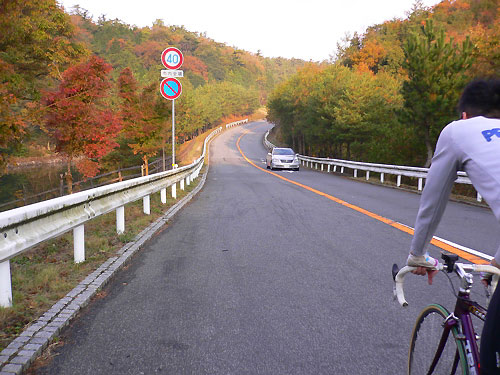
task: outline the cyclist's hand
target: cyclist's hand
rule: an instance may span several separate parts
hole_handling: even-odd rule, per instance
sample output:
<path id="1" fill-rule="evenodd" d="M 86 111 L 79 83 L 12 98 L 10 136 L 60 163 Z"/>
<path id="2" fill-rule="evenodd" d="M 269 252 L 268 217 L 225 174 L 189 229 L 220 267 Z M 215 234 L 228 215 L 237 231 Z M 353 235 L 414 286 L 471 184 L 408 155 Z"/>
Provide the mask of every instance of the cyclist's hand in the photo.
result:
<path id="1" fill-rule="evenodd" d="M 407 261 L 407 265 L 415 267 L 417 268 L 411 272 L 418 275 L 425 276 L 427 273 L 429 286 L 432 284 L 434 275 L 438 272 L 437 265 L 438 267 L 438 260 L 433 258 L 427 252 L 423 255 L 417 256 L 410 251 Z"/>
<path id="2" fill-rule="evenodd" d="M 494 258 L 491 260 L 491 265 L 496 266 L 494 267 L 500 268 L 500 266 L 496 261 Z"/>
<path id="3" fill-rule="evenodd" d="M 432 285 L 434 275 L 439 272 L 438 270 L 434 270 L 424 267 L 417 267 L 415 270 L 411 271 L 412 273 L 417 275 L 424 276 L 427 274 L 428 278 L 428 281 L 429 285 Z"/>
<path id="4" fill-rule="evenodd" d="M 492 278 L 492 274 L 488 273 L 484 272 L 486 273 L 481 273 L 481 283 L 486 287 L 488 287 L 491 283 Z M 494 259 L 491 260 L 491 265 L 496 266 L 494 267 L 500 268 L 500 266 Z"/>

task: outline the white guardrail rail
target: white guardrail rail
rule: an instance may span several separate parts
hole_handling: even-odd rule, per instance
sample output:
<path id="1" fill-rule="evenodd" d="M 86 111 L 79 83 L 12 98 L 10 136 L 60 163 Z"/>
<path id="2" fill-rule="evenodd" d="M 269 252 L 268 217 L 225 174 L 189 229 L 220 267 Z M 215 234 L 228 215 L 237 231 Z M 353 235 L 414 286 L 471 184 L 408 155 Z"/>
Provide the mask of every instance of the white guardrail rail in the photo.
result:
<path id="1" fill-rule="evenodd" d="M 125 229 L 125 221 L 124 206 L 128 203 L 143 199 L 143 210 L 145 214 L 150 214 L 150 195 L 160 191 L 161 201 L 165 205 L 167 195 L 166 191 L 167 187 L 172 187 L 172 197 L 176 198 L 176 187 L 178 182 L 181 190 L 198 176 L 205 160 L 207 142 L 214 136 L 223 130 L 222 125 L 210 133 L 205 140 L 201 156 L 189 165 L 171 170 L 108 185 L 6 211 L 0 213 L 0 307 L 12 307 L 12 288 L 11 284 L 10 259 L 24 252 L 42 242 L 73 230 L 74 248 L 74 263 L 84 262 L 85 258 L 84 225 L 89 220 L 112 211 L 116 210 L 116 229 L 119 234 L 123 233 Z M 248 119 L 225 125 L 227 128 L 248 122 Z"/>
<path id="2" fill-rule="evenodd" d="M 413 177 L 418 179 L 418 189 L 420 192 L 423 188 L 424 180 L 427 178 L 428 168 L 414 167 L 393 165 L 369 163 L 358 162 L 338 159 L 322 158 L 311 157 L 302 155 L 297 155 L 303 166 L 318 169 L 319 165 L 322 172 L 325 165 L 327 168 L 327 172 L 337 172 L 337 168 L 340 168 L 340 173 L 344 173 L 344 168 L 348 168 L 353 170 L 353 177 L 358 178 L 358 170 L 364 171 L 367 181 L 370 177 L 370 172 L 375 172 L 380 174 L 380 180 L 383 184 L 385 174 L 397 175 L 397 186 L 401 187 L 401 176 Z M 467 184 L 472 184 L 470 180 L 465 172 L 458 172 L 458 177 L 454 183 Z M 268 141 L 269 130 L 264 137 L 264 144 L 269 150 L 276 146 Z M 477 192 L 477 202 L 483 201 L 481 195 Z"/>

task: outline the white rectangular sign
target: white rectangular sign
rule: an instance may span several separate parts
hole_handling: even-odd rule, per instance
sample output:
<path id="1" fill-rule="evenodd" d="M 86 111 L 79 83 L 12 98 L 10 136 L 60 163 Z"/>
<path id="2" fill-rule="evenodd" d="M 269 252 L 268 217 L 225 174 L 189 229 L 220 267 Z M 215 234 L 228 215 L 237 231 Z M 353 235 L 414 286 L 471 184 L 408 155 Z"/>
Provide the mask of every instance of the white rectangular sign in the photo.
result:
<path id="1" fill-rule="evenodd" d="M 183 71 L 181 70 L 161 70 L 161 77 L 164 78 L 174 78 L 183 77 Z"/>

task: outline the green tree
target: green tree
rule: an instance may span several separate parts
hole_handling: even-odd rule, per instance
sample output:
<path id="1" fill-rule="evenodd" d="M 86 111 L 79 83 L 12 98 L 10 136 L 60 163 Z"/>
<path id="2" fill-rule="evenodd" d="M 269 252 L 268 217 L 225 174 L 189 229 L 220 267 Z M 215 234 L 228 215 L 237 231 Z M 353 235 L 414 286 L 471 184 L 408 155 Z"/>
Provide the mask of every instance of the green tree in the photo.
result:
<path id="1" fill-rule="evenodd" d="M 455 108 L 461 91 L 465 85 L 467 80 L 466 71 L 471 66 L 473 48 L 468 37 L 459 48 L 454 44 L 453 39 L 446 41 L 444 30 L 435 31 L 432 20 L 428 20 L 421 28 L 421 32 L 411 34 L 404 47 L 406 60 L 404 65 L 408 74 L 408 78 L 403 85 L 403 94 L 405 102 L 404 116 L 409 125 L 413 127 L 425 143 L 427 154 L 425 166 L 429 166 L 432 158 L 435 143 L 442 128 L 456 116 Z"/>

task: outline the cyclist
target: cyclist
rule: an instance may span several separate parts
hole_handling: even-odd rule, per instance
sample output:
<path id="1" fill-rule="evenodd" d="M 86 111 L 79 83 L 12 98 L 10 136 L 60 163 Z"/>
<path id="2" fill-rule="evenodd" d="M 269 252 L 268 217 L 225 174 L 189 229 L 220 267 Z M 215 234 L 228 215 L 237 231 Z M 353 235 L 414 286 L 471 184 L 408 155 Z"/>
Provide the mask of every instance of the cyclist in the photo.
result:
<path id="1" fill-rule="evenodd" d="M 431 239 L 442 216 L 458 170 L 465 170 L 477 191 L 482 195 L 491 208 L 496 218 L 500 222 L 500 80 L 494 80 L 483 80 L 471 82 L 463 91 L 458 107 L 461 119 L 450 123 L 442 131 L 438 139 L 435 152 L 422 195 L 415 225 L 415 231 L 406 265 L 418 267 L 413 273 L 420 275 L 427 275 L 431 285 L 438 261 L 425 252 L 425 248 Z M 480 361 L 481 365 L 481 375 L 500 374 L 500 286 L 491 299 L 481 339 Z M 500 268 L 500 247 L 490 264 Z"/>

